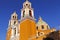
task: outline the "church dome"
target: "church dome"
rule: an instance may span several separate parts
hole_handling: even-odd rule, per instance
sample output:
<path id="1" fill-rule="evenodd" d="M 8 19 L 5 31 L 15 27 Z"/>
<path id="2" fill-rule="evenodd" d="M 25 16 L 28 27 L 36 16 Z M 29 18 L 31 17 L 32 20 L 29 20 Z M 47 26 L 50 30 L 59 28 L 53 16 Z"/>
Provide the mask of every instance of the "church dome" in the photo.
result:
<path id="1" fill-rule="evenodd" d="M 37 23 L 38 30 L 46 30 L 50 29 L 49 25 L 44 21 L 43 21 L 41 17 L 40 17 L 38 22 Z"/>

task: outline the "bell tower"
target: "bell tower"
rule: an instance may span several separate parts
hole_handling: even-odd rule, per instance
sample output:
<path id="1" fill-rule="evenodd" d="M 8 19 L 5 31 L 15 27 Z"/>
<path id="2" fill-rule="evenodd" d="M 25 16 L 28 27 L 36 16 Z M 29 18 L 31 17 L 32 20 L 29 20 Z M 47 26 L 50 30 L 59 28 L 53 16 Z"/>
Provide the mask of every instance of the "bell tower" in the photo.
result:
<path id="1" fill-rule="evenodd" d="M 27 0 L 23 3 L 23 8 L 21 10 L 21 20 L 26 19 L 24 18 L 29 18 L 34 20 L 34 12 L 32 6 L 31 8 L 31 3 Z"/>
<path id="2" fill-rule="evenodd" d="M 11 40 L 18 40 L 19 36 L 18 38 L 19 34 L 18 27 L 18 20 L 16 12 L 14 12 L 11 16 L 11 25 L 12 31 L 11 36 Z"/>
<path id="3" fill-rule="evenodd" d="M 21 9 L 21 13 L 20 26 L 20 40 L 31 40 L 35 38 L 36 36 L 36 25 L 34 17 L 34 12 L 32 6 L 31 8 L 31 3 L 27 0 L 23 3 L 23 8 Z"/>
<path id="4" fill-rule="evenodd" d="M 11 31 L 10 31 L 11 33 L 10 34 L 8 33 L 10 35 L 10 39 L 9 40 L 18 40 L 19 37 L 18 36 L 19 36 L 19 31 L 18 31 L 18 18 L 17 18 L 17 15 L 16 12 L 15 12 L 11 15 L 11 19 L 9 20 L 9 25 L 8 25 L 9 27 L 8 28 L 9 31 L 11 29 Z M 7 40 L 8 40 L 8 39 Z"/>

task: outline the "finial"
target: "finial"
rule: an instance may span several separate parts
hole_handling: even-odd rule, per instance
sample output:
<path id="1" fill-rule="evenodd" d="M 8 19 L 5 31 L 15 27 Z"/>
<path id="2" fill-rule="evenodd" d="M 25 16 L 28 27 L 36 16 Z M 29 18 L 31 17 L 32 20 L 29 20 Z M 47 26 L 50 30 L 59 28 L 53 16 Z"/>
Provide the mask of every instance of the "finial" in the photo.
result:
<path id="1" fill-rule="evenodd" d="M 16 13 L 16 11 L 14 11 L 12 15 L 13 16 L 18 16 Z"/>
<path id="2" fill-rule="evenodd" d="M 16 15 L 16 12 L 14 12 L 13 15 Z"/>
<path id="3" fill-rule="evenodd" d="M 42 19 L 40 15 L 39 18 L 40 22 Z"/>
<path id="4" fill-rule="evenodd" d="M 29 0 L 25 0 L 27 1 Z"/>

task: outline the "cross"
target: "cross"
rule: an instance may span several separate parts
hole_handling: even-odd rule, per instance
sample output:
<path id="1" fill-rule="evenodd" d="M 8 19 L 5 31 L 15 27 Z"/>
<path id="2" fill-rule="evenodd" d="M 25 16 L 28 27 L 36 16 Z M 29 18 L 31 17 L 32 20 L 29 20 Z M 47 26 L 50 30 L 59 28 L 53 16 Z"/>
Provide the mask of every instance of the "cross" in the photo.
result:
<path id="1" fill-rule="evenodd" d="M 27 1 L 29 0 L 25 0 Z"/>

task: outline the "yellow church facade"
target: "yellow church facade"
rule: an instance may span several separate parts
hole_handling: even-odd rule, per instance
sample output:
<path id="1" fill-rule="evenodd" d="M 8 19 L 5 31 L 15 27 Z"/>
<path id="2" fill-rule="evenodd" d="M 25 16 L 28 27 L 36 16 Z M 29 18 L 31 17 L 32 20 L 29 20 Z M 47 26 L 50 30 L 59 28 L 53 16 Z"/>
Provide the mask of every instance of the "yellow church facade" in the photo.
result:
<path id="1" fill-rule="evenodd" d="M 11 16 L 11 18 L 10 18 L 8 27 L 6 36 L 6 40 L 44 40 L 42 39 L 47 37 L 45 36 L 52 32 L 56 31 L 57 30 L 53 28 L 51 29 L 49 25 L 44 21 L 43 21 L 41 17 L 39 19 L 37 23 L 36 22 L 34 16 L 34 11 L 32 7 L 31 8 L 31 3 L 27 0 L 23 3 L 23 8 L 21 10 L 21 18 L 22 19 L 18 20 L 18 16 L 15 11 Z"/>

